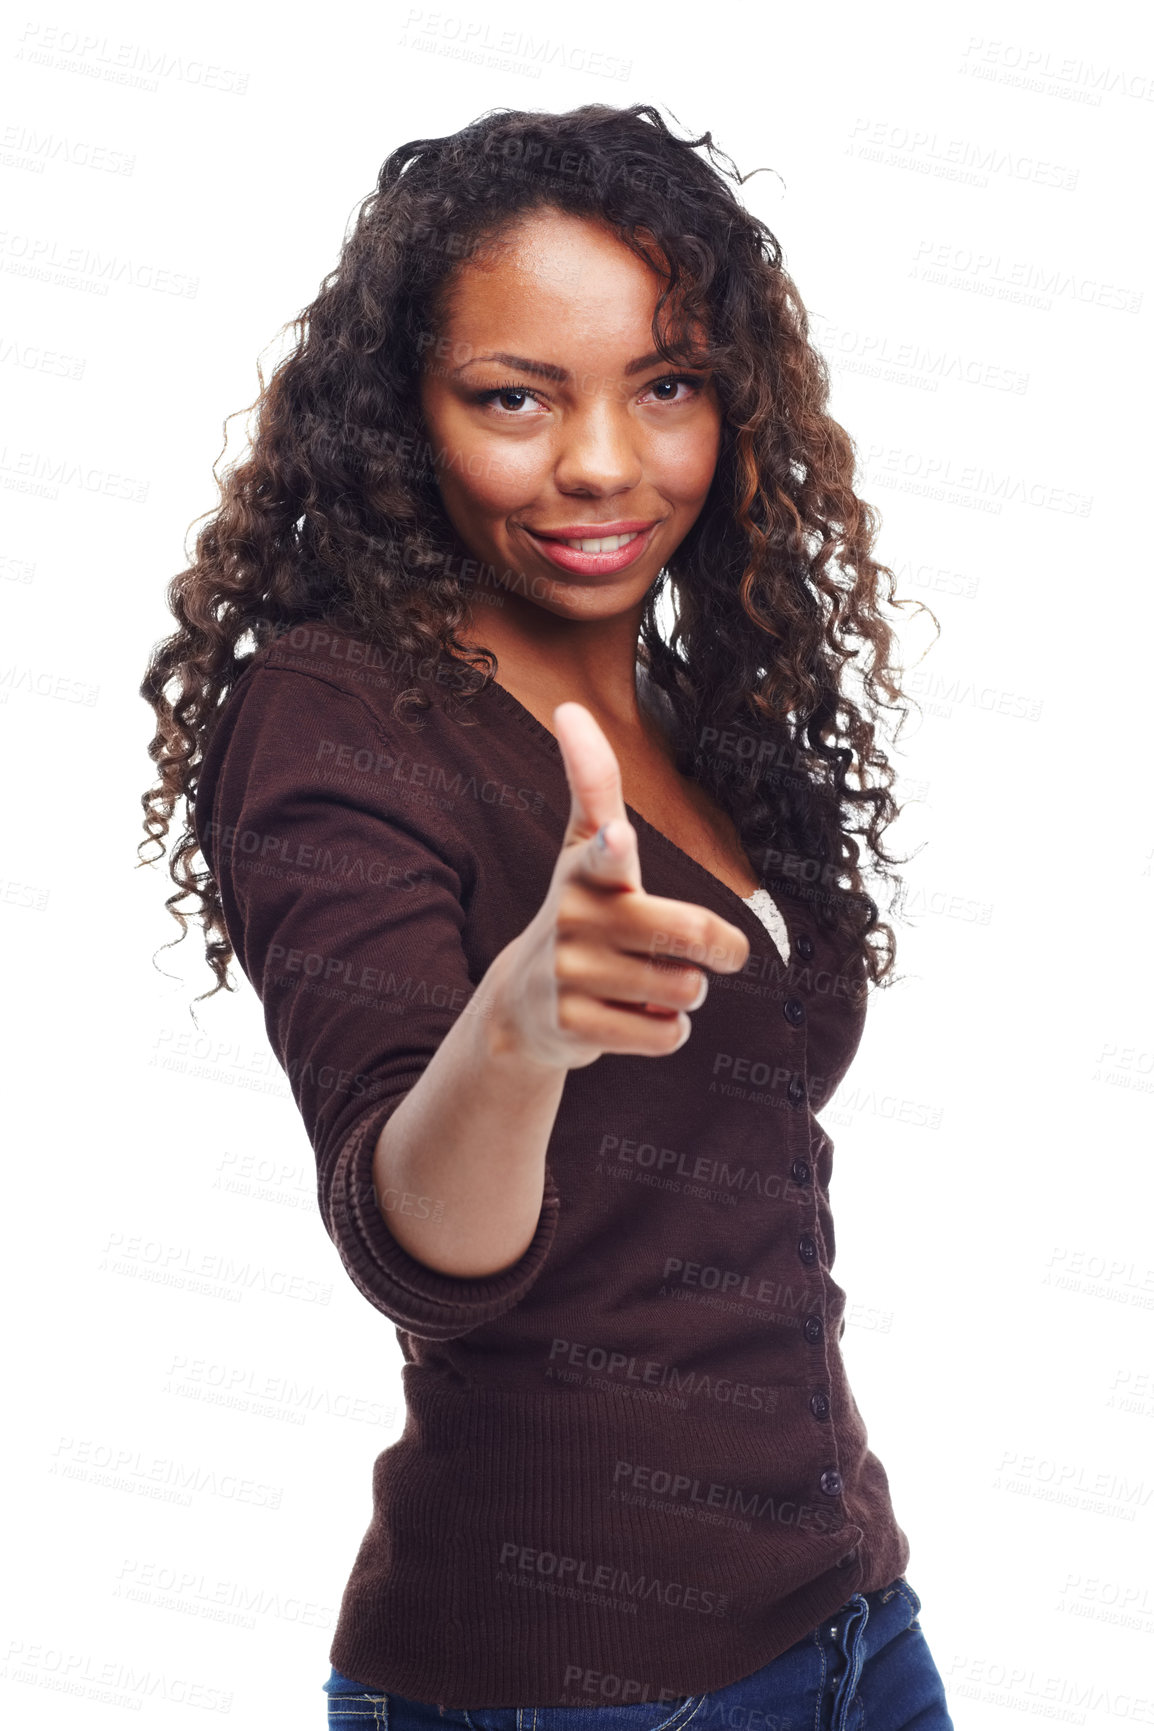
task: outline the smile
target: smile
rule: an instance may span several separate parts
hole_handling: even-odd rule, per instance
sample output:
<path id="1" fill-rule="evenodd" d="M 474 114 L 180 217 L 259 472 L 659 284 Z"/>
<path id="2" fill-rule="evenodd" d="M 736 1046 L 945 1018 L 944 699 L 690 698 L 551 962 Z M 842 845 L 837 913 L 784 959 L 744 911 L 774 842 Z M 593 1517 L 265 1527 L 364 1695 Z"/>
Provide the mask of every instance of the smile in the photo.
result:
<path id="1" fill-rule="evenodd" d="M 635 531 L 630 533 L 594 539 L 584 539 L 576 540 L 558 537 L 542 537 L 548 539 L 556 539 L 563 545 L 576 548 L 581 552 L 597 553 L 614 551 L 632 541 L 641 531 Z"/>
<path id="2" fill-rule="evenodd" d="M 567 538 L 539 535 L 528 528 L 524 531 L 549 562 L 560 568 L 579 575 L 611 575 L 629 566 L 646 551 L 659 525 L 655 523 L 645 527 L 632 528 L 625 532 L 594 537 Z"/>

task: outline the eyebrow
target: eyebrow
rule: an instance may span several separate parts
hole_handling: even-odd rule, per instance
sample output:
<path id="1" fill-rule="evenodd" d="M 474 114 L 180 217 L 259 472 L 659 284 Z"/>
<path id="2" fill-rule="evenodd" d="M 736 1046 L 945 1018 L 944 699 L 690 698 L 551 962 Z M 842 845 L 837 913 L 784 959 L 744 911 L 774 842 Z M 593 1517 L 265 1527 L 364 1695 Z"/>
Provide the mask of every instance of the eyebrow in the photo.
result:
<path id="1" fill-rule="evenodd" d="M 570 373 L 565 369 L 555 365 L 502 352 L 495 352 L 491 354 L 474 356 L 454 370 L 454 375 L 468 366 L 484 361 L 501 363 L 517 370 L 537 375 L 556 383 L 567 383 L 570 379 Z M 624 369 L 624 376 L 630 377 L 665 359 L 656 350 L 635 359 L 627 363 Z"/>

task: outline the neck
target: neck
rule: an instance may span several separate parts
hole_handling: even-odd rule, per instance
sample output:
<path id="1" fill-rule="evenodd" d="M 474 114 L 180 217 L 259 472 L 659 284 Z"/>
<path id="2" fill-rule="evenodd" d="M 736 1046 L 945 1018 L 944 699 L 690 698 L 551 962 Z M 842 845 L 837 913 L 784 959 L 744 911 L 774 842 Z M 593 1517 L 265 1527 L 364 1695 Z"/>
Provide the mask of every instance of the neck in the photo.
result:
<path id="1" fill-rule="evenodd" d="M 498 659 L 497 680 L 525 703 L 527 693 L 538 706 L 549 707 L 566 700 L 578 701 L 590 709 L 598 721 L 616 730 L 649 730 L 650 723 L 638 698 L 637 650 L 642 608 L 609 620 L 583 623 L 557 617 L 532 604 L 512 605 L 512 597 L 506 606 L 478 609 L 459 635 L 472 648 L 483 646 L 492 650 Z"/>

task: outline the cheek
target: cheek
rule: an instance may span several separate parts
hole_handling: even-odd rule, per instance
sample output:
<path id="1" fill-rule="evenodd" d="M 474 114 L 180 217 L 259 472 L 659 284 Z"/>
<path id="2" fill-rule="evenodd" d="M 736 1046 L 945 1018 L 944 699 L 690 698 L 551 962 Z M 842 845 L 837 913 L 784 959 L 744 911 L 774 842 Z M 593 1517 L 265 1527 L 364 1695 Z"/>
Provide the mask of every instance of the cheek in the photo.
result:
<path id="1" fill-rule="evenodd" d="M 472 450 L 460 451 L 461 460 L 448 467 L 443 480 L 444 491 L 473 511 L 483 515 L 499 515 L 523 503 L 525 498 L 540 482 L 543 460 L 540 454 L 533 458 L 527 450 L 495 450 L 483 440 L 476 442 Z"/>
<path id="2" fill-rule="evenodd" d="M 670 500 L 687 504 L 699 504 L 708 491 L 713 478 L 720 449 L 720 427 L 710 427 L 690 438 L 670 444 L 660 455 L 660 474 L 655 476 L 659 487 Z"/>
<path id="3" fill-rule="evenodd" d="M 499 512 L 515 502 L 526 477 L 535 475 L 538 464 L 531 460 L 527 450 L 504 449 L 471 416 L 459 410 L 454 400 L 430 391 L 422 400 L 422 413 L 428 437 L 437 458 L 437 479 L 442 496 L 458 509 L 481 514 Z"/>

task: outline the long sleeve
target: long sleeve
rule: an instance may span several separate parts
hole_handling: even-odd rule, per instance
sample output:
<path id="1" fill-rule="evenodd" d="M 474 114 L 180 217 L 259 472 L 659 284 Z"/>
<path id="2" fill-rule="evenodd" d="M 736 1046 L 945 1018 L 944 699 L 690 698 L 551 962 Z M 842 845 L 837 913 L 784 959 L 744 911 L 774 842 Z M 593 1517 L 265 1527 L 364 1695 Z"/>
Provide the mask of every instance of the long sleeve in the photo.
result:
<path id="1" fill-rule="evenodd" d="M 316 1156 L 320 1214 L 350 1277 L 362 1294 L 400 1328 L 428 1339 L 453 1339 L 518 1304 L 541 1271 L 556 1232 L 560 1200 L 548 1166 L 542 1209 L 534 1239 L 515 1265 L 495 1275 L 471 1279 L 445 1275 L 416 1260 L 393 1237 L 386 1219 L 392 1206 L 435 1211 L 434 1200 L 376 1196 L 371 1167 L 379 1131 L 419 1078 L 475 988 L 464 943 L 466 904 L 478 863 L 429 785 L 429 764 L 413 766 L 412 753 L 434 755 L 428 728 L 398 744 L 363 698 L 316 673 L 260 665 L 247 671 L 209 745 L 197 794 L 195 824 L 200 846 L 220 886 L 227 929 L 239 963 L 261 999 L 270 1043 L 289 1080 Z"/>

